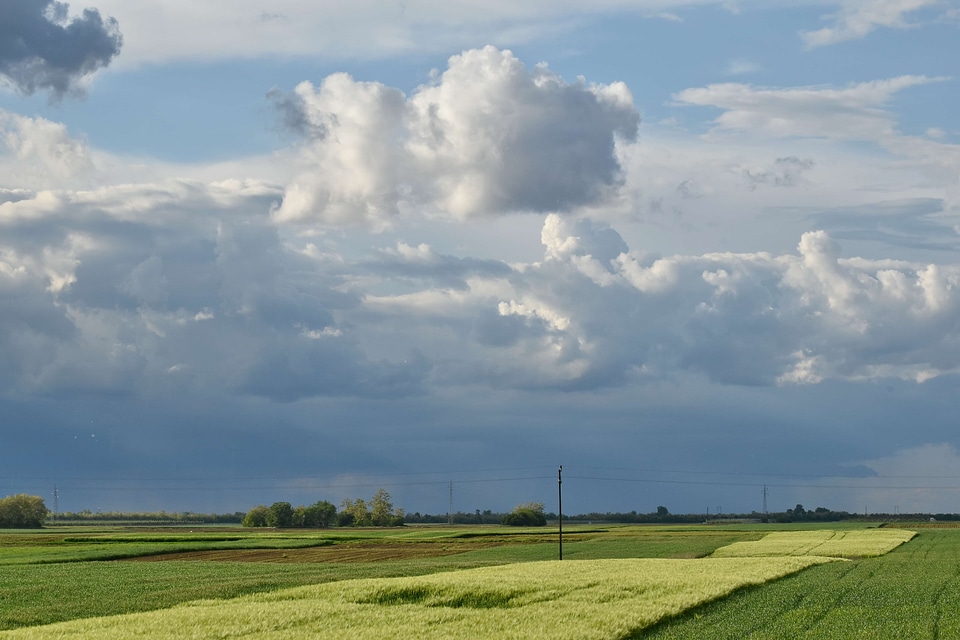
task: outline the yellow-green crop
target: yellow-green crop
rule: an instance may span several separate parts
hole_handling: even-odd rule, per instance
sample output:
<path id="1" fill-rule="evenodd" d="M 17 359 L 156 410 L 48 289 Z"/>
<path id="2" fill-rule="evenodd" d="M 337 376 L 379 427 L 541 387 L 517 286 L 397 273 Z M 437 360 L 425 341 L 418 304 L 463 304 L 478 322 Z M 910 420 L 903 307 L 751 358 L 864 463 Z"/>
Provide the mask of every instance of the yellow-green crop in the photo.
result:
<path id="1" fill-rule="evenodd" d="M 0 640 L 75 638 L 159 640 L 244 637 L 265 640 L 321 638 L 440 640 L 471 638 L 566 640 L 571 638 L 605 640 L 619 638 L 697 605 L 721 597 L 740 587 L 766 582 L 830 560 L 820 557 L 769 557 L 761 558 L 709 558 L 694 560 L 637 559 L 533 562 L 406 578 L 353 580 L 298 588 L 222 601 L 199 601 L 160 611 L 79 620 L 0 633 Z"/>
<path id="2" fill-rule="evenodd" d="M 895 529 L 842 530 L 829 530 L 774 532 L 757 541 L 736 542 L 716 550 L 711 557 L 812 556 L 821 556 L 843 558 L 870 557 L 882 555 L 913 538 L 916 534 L 911 531 Z"/>

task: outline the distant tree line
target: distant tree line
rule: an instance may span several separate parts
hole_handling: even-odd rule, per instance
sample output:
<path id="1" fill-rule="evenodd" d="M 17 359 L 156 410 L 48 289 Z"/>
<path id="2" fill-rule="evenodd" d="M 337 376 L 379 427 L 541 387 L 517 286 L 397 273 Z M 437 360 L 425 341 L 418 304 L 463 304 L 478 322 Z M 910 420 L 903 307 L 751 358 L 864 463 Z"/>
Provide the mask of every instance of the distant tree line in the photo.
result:
<path id="1" fill-rule="evenodd" d="M 299 506 L 295 508 L 288 502 L 276 502 L 269 506 L 259 505 L 250 510 L 242 520 L 242 525 L 246 527 L 307 528 L 325 528 L 334 525 L 342 527 L 379 526 L 404 526 L 404 510 L 394 507 L 390 494 L 381 487 L 369 501 L 360 498 L 343 500 L 339 511 L 330 501 L 322 500 L 310 506 Z"/>
<path id="2" fill-rule="evenodd" d="M 416 512 L 406 516 L 406 523 L 444 523 L 452 520 L 453 524 L 514 524 L 520 526 L 537 526 L 541 519 L 537 515 L 542 516 L 544 524 L 557 521 L 559 516 L 554 512 L 546 512 L 543 503 L 532 502 L 519 505 L 508 513 L 477 510 L 473 513 L 457 512 L 451 515 L 445 514 L 423 514 Z M 564 515 L 564 521 L 577 523 L 594 522 L 629 523 L 702 523 L 705 519 L 704 514 L 672 514 L 664 507 L 660 505 L 654 513 L 622 512 L 595 512 L 573 515 Z M 530 515 L 527 511 L 533 511 L 534 519 Z"/>
<path id="3" fill-rule="evenodd" d="M 77 512 L 63 512 L 56 515 L 55 519 L 59 522 L 75 524 L 99 524 L 103 523 L 122 524 L 167 524 L 171 525 L 206 524 L 240 524 L 245 515 L 244 511 L 225 514 L 185 512 L 138 512 L 102 511 L 93 512 L 89 510 L 82 510 Z"/>
<path id="4" fill-rule="evenodd" d="M 506 514 L 502 512 L 494 512 L 491 510 L 482 510 L 478 509 L 473 512 L 465 512 L 459 511 L 452 514 L 421 514 L 420 512 L 406 513 L 404 519 L 406 524 L 441 524 L 450 522 L 461 525 L 470 524 L 483 524 L 487 525 L 496 524 L 500 524 Z M 553 514 L 546 514 L 549 516 Z"/>
<path id="5" fill-rule="evenodd" d="M 647 513 L 640 513 L 636 511 L 624 512 L 593 512 L 571 516 L 564 516 L 564 521 L 575 522 L 611 522 L 631 524 L 689 524 L 702 523 L 711 516 L 703 514 L 672 514 L 665 506 L 659 505 L 655 511 Z"/>
<path id="6" fill-rule="evenodd" d="M 865 515 L 819 507 L 809 511 L 799 504 L 792 508 L 779 512 L 762 513 L 757 512 L 725 514 L 695 513 L 675 514 L 662 505 L 652 512 L 642 513 L 636 511 L 624 512 L 594 512 L 572 515 L 564 514 L 564 521 L 572 523 L 669 524 L 696 524 L 713 521 L 746 520 L 783 523 L 794 522 L 830 522 L 846 520 L 873 520 L 877 519 L 911 521 L 934 519 L 948 521 L 960 520 L 960 514 L 930 514 L 920 513 L 891 515 L 874 513 Z M 521 524 L 525 526 L 536 526 L 527 511 L 533 506 L 533 513 L 539 512 L 547 522 L 555 522 L 558 518 L 556 513 L 543 511 L 541 503 L 524 503 L 508 513 L 494 512 L 490 510 L 449 514 L 422 514 L 418 512 L 407 514 L 405 522 L 419 524 L 452 522 L 456 524 Z"/>
<path id="7" fill-rule="evenodd" d="M 259 505 L 250 510 L 242 520 L 242 526 L 246 527 L 305 528 L 325 528 L 331 526 L 336 515 L 336 507 L 330 502 L 323 500 L 309 506 L 299 506 L 295 508 L 288 502 L 276 502 L 269 506 Z"/>
<path id="8" fill-rule="evenodd" d="M 545 526 L 549 520 L 557 520 L 556 514 L 551 512 L 545 512 L 544 502 L 529 502 L 520 504 L 509 513 L 495 512 L 488 510 L 476 510 L 472 513 L 458 512 L 451 514 L 423 514 L 416 512 L 405 515 L 405 522 L 411 524 L 440 524 L 444 523 L 463 524 L 477 524 L 481 525 L 498 524 L 513 526 Z"/>
<path id="9" fill-rule="evenodd" d="M 531 502 L 520 504 L 507 514 L 490 510 L 436 514 L 406 513 L 400 508 L 395 508 L 389 493 L 381 488 L 368 501 L 361 498 L 342 500 L 339 510 L 328 500 L 321 500 L 311 505 L 294 507 L 288 502 L 276 502 L 269 506 L 259 505 L 249 511 L 225 514 L 184 512 L 93 512 L 86 510 L 56 514 L 55 522 L 67 524 L 156 524 L 165 525 L 240 524 L 249 527 L 312 528 L 363 526 L 401 526 L 405 524 L 451 523 L 463 525 L 485 525 L 542 526 L 558 520 L 556 513 L 546 512 L 543 502 Z M 727 514 L 694 513 L 673 514 L 664 505 L 649 513 L 629 512 L 596 512 L 563 516 L 568 523 L 689 524 L 743 520 L 783 523 L 794 522 L 829 522 L 847 520 L 877 520 L 907 522 L 934 520 L 939 521 L 960 521 L 960 513 L 880 513 L 860 514 L 818 507 L 810 511 L 799 504 L 782 512 Z M 50 521 L 51 515 L 42 498 L 18 493 L 0 500 L 0 528 L 38 528 Z"/>

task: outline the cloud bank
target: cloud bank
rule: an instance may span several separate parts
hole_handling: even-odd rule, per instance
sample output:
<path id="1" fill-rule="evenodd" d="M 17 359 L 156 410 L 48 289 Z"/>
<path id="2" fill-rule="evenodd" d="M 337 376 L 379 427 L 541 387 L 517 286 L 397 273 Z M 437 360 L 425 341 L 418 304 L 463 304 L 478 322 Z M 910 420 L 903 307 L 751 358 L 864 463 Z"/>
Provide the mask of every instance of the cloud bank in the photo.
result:
<path id="1" fill-rule="evenodd" d="M 956 371 L 960 355 L 960 266 L 844 257 L 825 231 L 804 233 L 794 253 L 714 253 L 658 257 L 630 248 L 614 227 L 587 219 L 549 213 L 541 228 L 542 259 L 512 265 L 493 258 L 464 258 L 439 252 L 426 243 L 397 242 L 370 253 L 344 252 L 334 238 L 297 237 L 267 213 L 281 192 L 277 186 L 247 181 L 202 183 L 181 180 L 71 192 L 8 192 L 0 208 L 0 288 L 9 300 L 0 329 L 4 389 L 29 394 L 206 392 L 286 401 L 322 396 L 401 397 L 466 385 L 519 389 L 595 389 L 647 383 L 694 375 L 722 384 L 757 386 L 814 384 L 827 380 L 905 379 L 920 382 Z"/>
<path id="2" fill-rule="evenodd" d="M 782 155 L 751 165 L 742 158 L 701 171 L 681 154 L 635 144 L 640 119 L 624 84 L 566 83 L 544 65 L 527 68 L 508 51 L 488 47 L 451 57 L 447 69 L 408 96 L 396 89 L 340 74 L 272 96 L 286 125 L 299 135 L 292 153 L 299 173 L 285 186 L 258 180 L 169 179 L 77 189 L 94 164 L 88 146 L 51 121 L 0 112 L 0 165 L 7 169 L 0 193 L 0 276 L 5 293 L 19 301 L 1 324 L 6 388 L 28 394 L 87 393 L 151 393 L 190 389 L 288 402 L 311 397 L 407 397 L 465 384 L 518 389 L 604 389 L 692 376 L 723 384 L 765 387 L 896 378 L 921 382 L 956 371 L 958 267 L 951 263 L 845 257 L 828 231 L 799 231 L 785 250 L 654 254 L 640 240 L 628 243 L 618 227 L 630 218 L 617 215 L 644 196 L 627 182 L 671 192 L 675 204 L 711 207 L 722 177 L 746 197 L 782 198 L 776 191 L 802 192 L 808 184 L 823 183 L 822 156 Z M 735 83 L 688 89 L 673 96 L 678 104 L 721 107 L 712 132 L 691 149 L 698 163 L 712 162 L 705 146 L 727 134 L 907 143 L 885 105 L 896 91 L 930 82 L 920 75 L 839 87 L 760 89 Z M 458 253 L 456 239 L 420 238 L 433 223 L 464 229 L 522 211 L 541 227 L 512 227 L 542 245 L 540 256 L 507 263 L 493 247 Z M 941 201 L 929 198 L 900 204 L 925 216 Z M 398 219 L 408 223 L 402 237 L 381 232 Z M 857 218 L 854 212 L 820 217 L 825 224 Z M 947 154 L 955 148 L 946 142 L 927 141 Z"/>

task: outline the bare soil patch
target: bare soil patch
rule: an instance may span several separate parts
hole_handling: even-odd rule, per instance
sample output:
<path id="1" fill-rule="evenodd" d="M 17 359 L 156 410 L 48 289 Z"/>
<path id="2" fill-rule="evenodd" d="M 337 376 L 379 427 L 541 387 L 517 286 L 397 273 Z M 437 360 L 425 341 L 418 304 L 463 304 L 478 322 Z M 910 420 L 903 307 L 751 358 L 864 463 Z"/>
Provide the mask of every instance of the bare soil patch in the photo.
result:
<path id="1" fill-rule="evenodd" d="M 128 560 L 142 562 L 165 561 L 263 562 L 274 563 L 367 562 L 448 556 L 472 550 L 504 545 L 499 541 L 472 541 L 468 543 L 449 542 L 441 543 L 432 542 L 376 543 L 350 543 L 319 547 L 292 549 L 249 549 L 196 551 L 137 557 Z"/>

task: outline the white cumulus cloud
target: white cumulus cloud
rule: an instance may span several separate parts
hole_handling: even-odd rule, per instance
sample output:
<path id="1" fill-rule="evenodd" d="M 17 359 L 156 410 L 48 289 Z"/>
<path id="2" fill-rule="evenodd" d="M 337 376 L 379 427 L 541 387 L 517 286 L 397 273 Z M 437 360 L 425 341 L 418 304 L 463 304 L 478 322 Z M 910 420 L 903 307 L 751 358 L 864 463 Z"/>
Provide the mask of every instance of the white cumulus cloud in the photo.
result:
<path id="1" fill-rule="evenodd" d="M 630 92 L 624 84 L 589 85 L 581 79 L 570 85 L 542 64 L 529 69 L 510 52 L 488 47 L 451 57 L 447 68 L 434 83 L 418 88 L 411 97 L 376 83 L 360 83 L 341 73 L 326 78 L 317 89 L 308 83 L 299 84 L 293 96 L 280 100 L 285 118 L 307 136 L 302 149 L 303 171 L 286 189 L 283 201 L 274 214 L 277 221 L 313 221 L 328 224 L 358 223 L 375 226 L 408 209 L 421 209 L 441 215 L 461 218 L 529 211 L 567 211 L 580 206 L 601 204 L 615 195 L 622 181 L 616 141 L 636 139 L 639 117 Z"/>
<path id="2" fill-rule="evenodd" d="M 70 136 L 65 125 L 38 117 L 34 118 L 23 116 L 0 109 L 0 187 L 37 189 L 59 187 L 80 184 L 94 168 L 89 148 L 84 141 Z"/>

